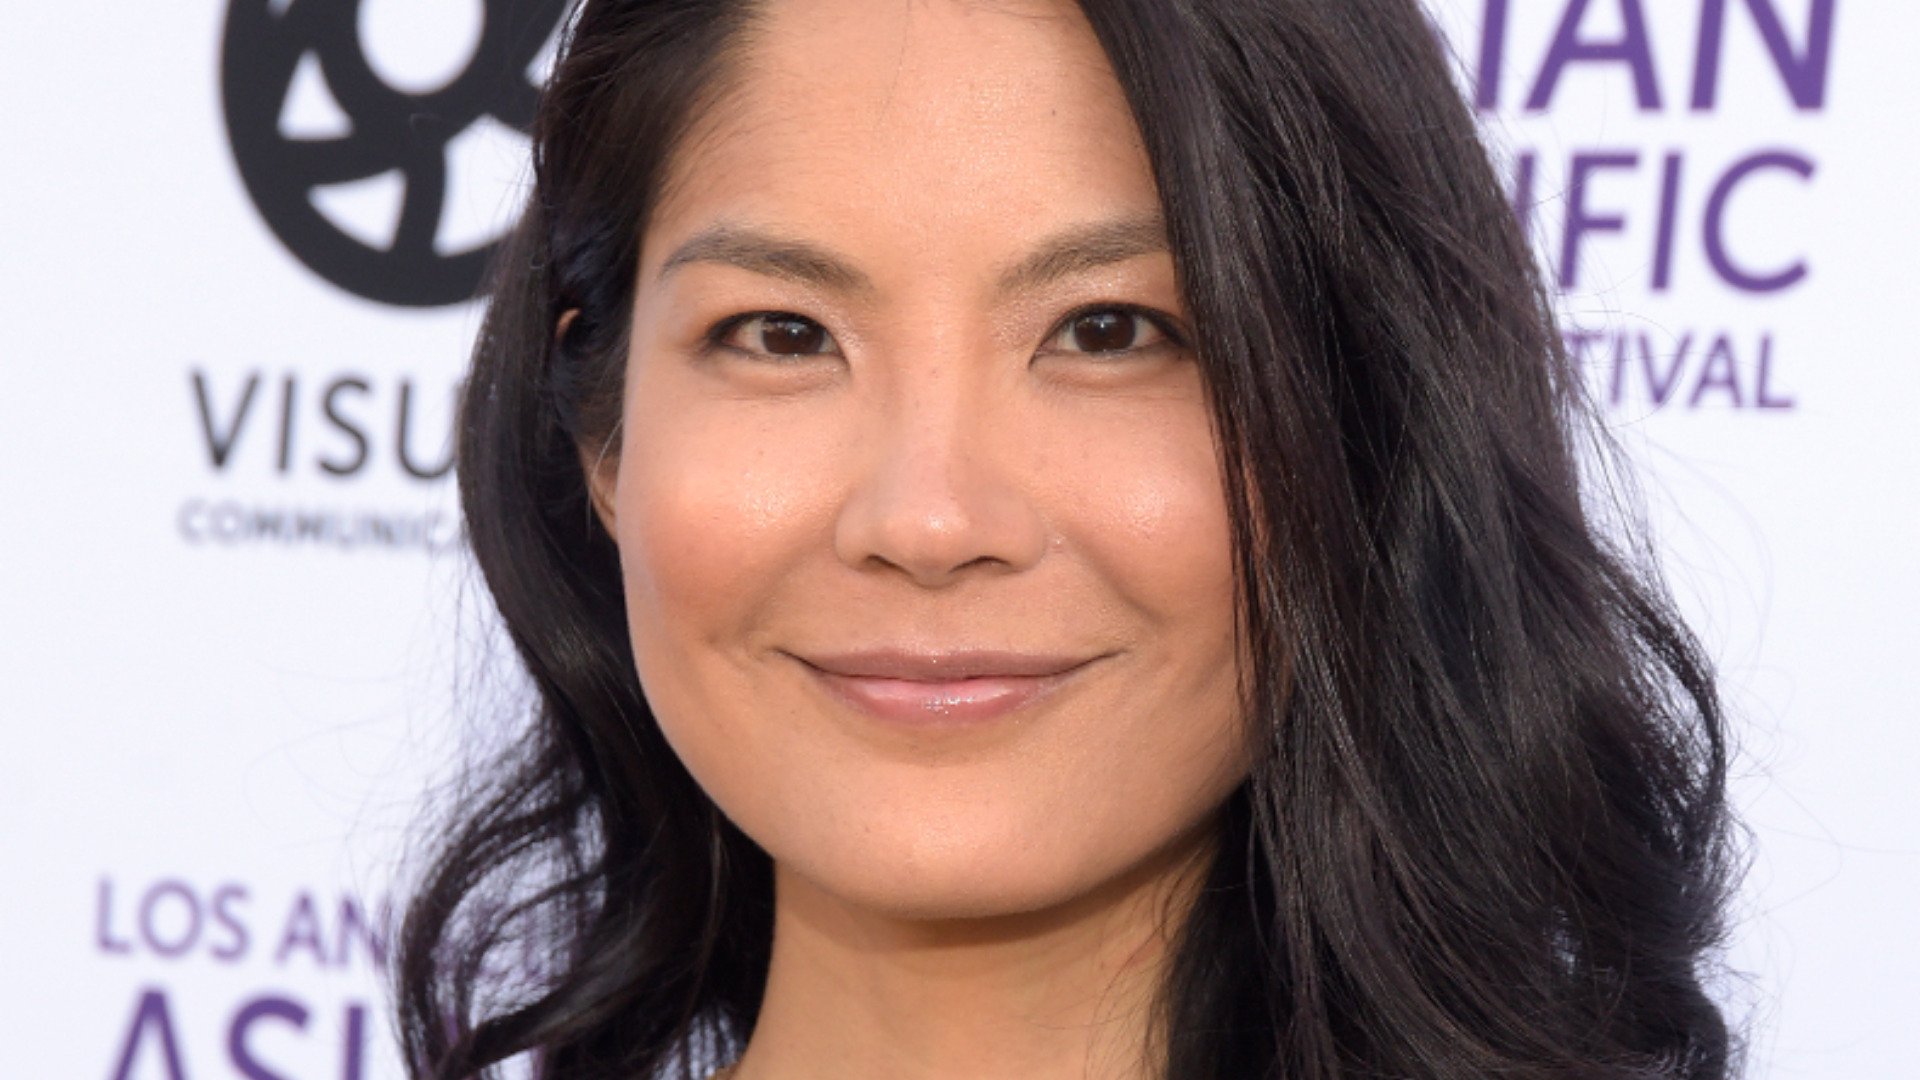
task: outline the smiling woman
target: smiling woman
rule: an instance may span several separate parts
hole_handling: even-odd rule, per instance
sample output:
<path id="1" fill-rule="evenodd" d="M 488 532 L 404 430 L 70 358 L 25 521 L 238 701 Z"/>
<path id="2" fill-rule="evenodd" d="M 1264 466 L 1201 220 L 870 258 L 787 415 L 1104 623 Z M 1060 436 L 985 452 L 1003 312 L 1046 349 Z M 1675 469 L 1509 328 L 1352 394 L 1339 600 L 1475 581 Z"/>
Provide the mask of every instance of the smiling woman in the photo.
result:
<path id="1" fill-rule="evenodd" d="M 401 945 L 402 1020 L 415 1077 L 467 1077 L 529 1052 L 548 1080 L 657 1076 L 967 1078 L 1724 1077 L 1728 1031 L 1702 987 L 1727 881 L 1723 739 L 1710 673 L 1656 589 L 1588 523 L 1579 466 L 1585 414 L 1529 256 L 1432 34 L 1413 0 L 643 3 L 590 0 L 576 17 L 541 107 L 534 197 L 502 259 L 461 418 L 459 477 L 474 551 L 540 699 L 530 739 L 458 821 L 413 904 Z M 507 978 L 500 957 L 532 947 L 541 978 Z"/>

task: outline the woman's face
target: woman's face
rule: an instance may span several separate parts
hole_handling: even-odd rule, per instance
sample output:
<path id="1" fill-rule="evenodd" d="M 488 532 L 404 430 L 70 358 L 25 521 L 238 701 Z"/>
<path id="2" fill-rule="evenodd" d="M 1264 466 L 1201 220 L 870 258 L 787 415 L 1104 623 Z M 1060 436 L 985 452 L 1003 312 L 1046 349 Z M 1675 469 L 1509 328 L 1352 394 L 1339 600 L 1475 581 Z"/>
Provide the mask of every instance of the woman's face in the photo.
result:
<path id="1" fill-rule="evenodd" d="M 1229 535 L 1210 417 L 1141 139 L 1093 32 L 1071 4 L 771 2 L 729 79 L 672 162 L 667 192 L 644 233 L 618 455 L 587 455 L 600 511 L 619 545 L 635 660 L 648 700 L 673 748 L 722 810 L 793 878 L 855 904 L 910 917 L 984 916 L 1049 908 L 1198 848 L 1217 808 L 1245 773 L 1238 718 Z"/>

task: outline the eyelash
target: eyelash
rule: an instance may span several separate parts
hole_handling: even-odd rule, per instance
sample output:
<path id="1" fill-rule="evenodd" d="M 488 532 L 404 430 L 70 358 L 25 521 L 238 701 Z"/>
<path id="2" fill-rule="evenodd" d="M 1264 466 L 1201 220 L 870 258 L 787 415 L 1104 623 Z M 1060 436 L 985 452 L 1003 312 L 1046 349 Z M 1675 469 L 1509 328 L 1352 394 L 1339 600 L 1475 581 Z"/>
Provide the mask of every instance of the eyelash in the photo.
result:
<path id="1" fill-rule="evenodd" d="M 1059 319 L 1043 338 L 1043 346 L 1061 337 L 1079 320 L 1098 314 L 1121 314 L 1139 318 L 1149 324 L 1164 340 L 1108 352 L 1086 352 L 1082 350 L 1059 350 L 1063 352 L 1092 356 L 1119 356 L 1136 355 L 1166 348 L 1186 349 L 1187 336 L 1172 317 L 1152 309 L 1125 303 L 1093 303 L 1076 308 Z M 814 355 L 833 355 L 828 353 L 773 354 L 726 344 L 727 340 L 738 329 L 756 319 L 768 318 L 804 322 L 819 328 L 838 349 L 837 340 L 818 321 L 792 311 L 770 309 L 744 312 L 723 319 L 712 327 L 705 336 L 705 351 L 730 351 L 756 357 L 774 357 L 792 359 Z"/>
<path id="2" fill-rule="evenodd" d="M 1159 333 L 1164 340 L 1105 353 L 1081 353 L 1090 356 L 1114 356 L 1137 355 L 1171 348 L 1184 350 L 1187 346 L 1187 336 L 1172 317 L 1156 310 L 1125 303 L 1093 303 L 1074 309 L 1058 320 L 1043 340 L 1050 343 L 1068 331 L 1079 320 L 1096 314 L 1121 314 L 1139 318 Z"/>

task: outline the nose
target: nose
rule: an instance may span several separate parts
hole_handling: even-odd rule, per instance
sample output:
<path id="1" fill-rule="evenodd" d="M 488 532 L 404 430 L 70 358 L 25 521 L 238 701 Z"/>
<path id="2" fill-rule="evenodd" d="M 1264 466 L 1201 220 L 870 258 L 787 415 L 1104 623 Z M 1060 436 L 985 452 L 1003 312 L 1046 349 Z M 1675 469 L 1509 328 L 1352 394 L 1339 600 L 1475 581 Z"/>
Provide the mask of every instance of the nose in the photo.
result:
<path id="1" fill-rule="evenodd" d="M 860 456 L 864 463 L 835 521 L 834 546 L 840 561 L 858 570 L 893 569 L 924 588 L 939 589 L 974 575 L 1017 572 L 1037 564 L 1047 548 L 1047 522 L 1033 498 L 1034 456 L 1024 452 L 1014 410 L 994 407 L 994 395 L 1009 388 L 958 378 L 951 368 L 945 378 L 937 371 L 890 395 L 870 426 L 871 437 Z"/>

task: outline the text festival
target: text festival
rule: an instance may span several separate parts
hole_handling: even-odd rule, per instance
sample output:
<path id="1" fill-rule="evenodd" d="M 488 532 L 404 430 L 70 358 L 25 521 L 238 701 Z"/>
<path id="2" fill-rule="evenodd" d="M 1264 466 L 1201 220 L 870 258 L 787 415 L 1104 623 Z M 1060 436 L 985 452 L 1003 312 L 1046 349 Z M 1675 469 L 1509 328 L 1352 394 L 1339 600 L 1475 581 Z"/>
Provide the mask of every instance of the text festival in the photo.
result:
<path id="1" fill-rule="evenodd" d="M 1805 0 L 1787 5 L 1804 17 L 1789 21 L 1777 0 L 1699 0 L 1691 41 L 1656 41 L 1641 0 L 1564 0 L 1545 48 L 1535 55 L 1515 56 L 1508 40 L 1515 0 L 1484 0 L 1471 90 L 1482 113 L 1518 110 L 1523 114 L 1548 111 L 1566 75 L 1578 71 L 1604 72 L 1629 94 L 1639 114 L 1711 114 L 1721 107 L 1726 51 L 1739 21 L 1756 37 L 1787 104 L 1803 114 L 1824 111 L 1830 77 L 1836 0 Z M 1805 256 L 1759 266 L 1747 259 L 1729 232 L 1729 211 L 1747 186 L 1763 179 L 1805 185 L 1816 174 L 1816 161 L 1798 149 L 1767 145 L 1711 167 L 1705 197 L 1686 206 L 1681 195 L 1692 164 L 1681 149 L 1652 152 L 1620 147 L 1572 151 L 1560 172 L 1565 188 L 1557 194 L 1540 190 L 1540 153 L 1526 149 L 1515 156 L 1510 187 L 1516 209 L 1535 236 L 1557 226 L 1559 243 L 1544 245 L 1561 290 L 1578 290 L 1584 248 L 1597 237 L 1638 246 L 1650 294 L 1666 294 L 1674 288 L 1676 255 L 1694 243 L 1715 283 L 1742 295 L 1766 297 L 1793 289 L 1811 273 Z M 1568 347 L 1577 364 L 1600 375 L 1597 390 L 1612 407 L 1634 399 L 1654 409 L 1708 405 L 1761 410 L 1793 409 L 1795 401 L 1775 384 L 1773 334 L 1687 331 L 1672 338 L 1637 332 L 1569 328 Z M 1643 195 L 1637 202 L 1606 202 L 1593 189 L 1601 178 L 1633 184 Z M 1602 36 L 1591 33 L 1589 15 L 1615 15 L 1619 31 Z M 1657 67 L 1655 56 L 1690 59 L 1689 66 Z"/>

